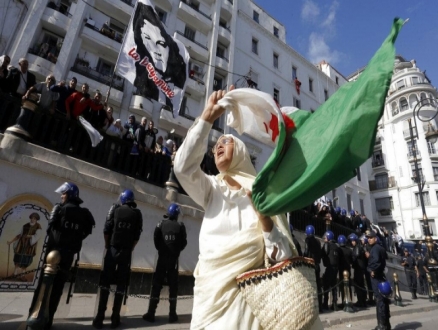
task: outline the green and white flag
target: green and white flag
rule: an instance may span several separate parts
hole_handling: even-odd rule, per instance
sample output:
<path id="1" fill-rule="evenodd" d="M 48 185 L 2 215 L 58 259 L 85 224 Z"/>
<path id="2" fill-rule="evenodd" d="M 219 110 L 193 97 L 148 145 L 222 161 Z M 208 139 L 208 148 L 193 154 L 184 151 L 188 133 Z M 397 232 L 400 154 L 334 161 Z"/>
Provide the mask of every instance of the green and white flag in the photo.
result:
<path id="1" fill-rule="evenodd" d="M 394 43 L 404 21 L 400 19 L 395 19 L 390 33 L 357 80 L 344 85 L 312 114 L 299 109 L 288 116 L 295 122 L 296 130 L 287 134 L 284 123 L 280 122 L 276 146 L 271 156 L 257 177 L 253 185 L 252 197 L 256 208 L 263 214 L 270 216 L 279 214 L 305 207 L 324 194 L 354 177 L 356 168 L 363 164 L 372 154 L 378 123 L 384 111 L 385 101 L 392 77 L 395 54 Z"/>

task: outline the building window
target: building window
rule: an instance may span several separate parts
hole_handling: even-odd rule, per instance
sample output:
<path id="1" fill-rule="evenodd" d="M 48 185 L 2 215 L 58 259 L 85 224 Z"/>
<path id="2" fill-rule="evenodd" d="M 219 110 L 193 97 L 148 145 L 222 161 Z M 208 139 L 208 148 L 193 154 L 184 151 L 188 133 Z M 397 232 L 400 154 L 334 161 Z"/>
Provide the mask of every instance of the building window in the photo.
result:
<path id="1" fill-rule="evenodd" d="M 397 91 L 398 90 L 399 90 L 405 87 L 405 83 L 403 79 L 396 82 Z"/>
<path id="2" fill-rule="evenodd" d="M 415 149 L 415 156 L 420 156 L 420 155 L 417 144 L 417 139 L 416 141 L 415 139 L 413 144 L 412 141 L 408 141 L 407 143 L 408 151 L 408 156 L 409 158 L 414 157 L 414 147 Z M 415 131 L 414 132 L 415 134 Z"/>
<path id="3" fill-rule="evenodd" d="M 301 105 L 300 100 L 294 97 L 293 98 L 293 105 L 297 108 L 301 109 Z"/>
<path id="4" fill-rule="evenodd" d="M 359 200 L 360 204 L 360 212 L 363 216 L 365 214 L 364 209 L 364 203 L 363 199 L 361 199 Z"/>
<path id="5" fill-rule="evenodd" d="M 418 168 L 418 175 L 420 182 L 423 182 L 425 179 L 423 175 L 421 162 L 417 164 Z M 412 179 L 414 183 L 418 183 L 416 170 L 415 169 L 415 164 L 413 164 L 411 165 L 412 175 Z"/>
<path id="6" fill-rule="evenodd" d="M 324 91 L 324 97 L 325 101 L 327 101 L 329 97 L 328 92 L 325 88 Z"/>
<path id="7" fill-rule="evenodd" d="M 252 41 L 252 52 L 256 54 L 258 54 L 258 40 L 257 40 L 253 38 Z"/>
<path id="8" fill-rule="evenodd" d="M 179 115 L 183 116 L 186 115 L 187 102 L 187 98 L 188 97 L 184 96 L 182 101 L 181 104 L 179 112 Z"/>
<path id="9" fill-rule="evenodd" d="M 156 7 L 155 9 L 157 14 L 159 18 L 163 24 L 166 24 L 167 14 L 166 12 L 161 9 Z"/>
<path id="10" fill-rule="evenodd" d="M 337 76 L 336 75 L 335 80 L 336 84 L 339 85 L 339 77 Z"/>
<path id="11" fill-rule="evenodd" d="M 274 68 L 278 69 L 279 65 L 279 55 L 275 53 L 273 55 L 273 64 Z"/>
<path id="12" fill-rule="evenodd" d="M 380 150 L 376 150 L 378 151 L 374 151 L 373 154 L 372 166 L 373 168 L 375 167 L 382 166 L 384 165 L 384 161 L 382 151 Z"/>
<path id="13" fill-rule="evenodd" d="M 292 80 L 295 80 L 297 77 L 297 68 L 294 66 L 292 66 Z"/>
<path id="14" fill-rule="evenodd" d="M 313 79 L 309 78 L 309 91 L 312 92 L 313 92 Z"/>
<path id="15" fill-rule="evenodd" d="M 409 106 L 406 98 L 404 97 L 403 96 L 400 100 L 400 109 L 402 112 L 408 110 L 409 108 Z"/>
<path id="16" fill-rule="evenodd" d="M 394 116 L 398 114 L 399 112 L 399 107 L 398 109 L 397 104 L 396 102 L 392 102 L 391 104 L 392 116 Z"/>
<path id="17" fill-rule="evenodd" d="M 215 91 L 222 90 L 223 80 L 221 77 L 217 77 L 217 75 L 214 79 L 213 86 L 213 90 Z"/>
<path id="18" fill-rule="evenodd" d="M 278 89 L 274 88 L 273 91 L 273 97 L 276 102 L 280 103 L 280 91 Z"/>
<path id="19" fill-rule="evenodd" d="M 276 36 L 278 39 L 279 35 L 279 29 L 278 28 L 274 26 L 273 28 L 273 32 L 274 36 Z"/>
<path id="20" fill-rule="evenodd" d="M 392 210 L 393 208 L 394 210 L 392 197 L 386 197 L 384 198 L 379 198 L 375 200 L 376 208 L 377 212 L 382 216 L 392 215 Z"/>
<path id="21" fill-rule="evenodd" d="M 259 14 L 258 12 L 254 10 L 253 13 L 253 20 L 258 23 L 259 23 Z"/>
<path id="22" fill-rule="evenodd" d="M 428 147 L 428 153 L 431 155 L 437 154 L 436 153 L 435 143 L 432 143 L 428 141 L 427 143 Z"/>
<path id="23" fill-rule="evenodd" d="M 422 192 L 423 199 L 424 203 L 425 206 L 429 206 L 431 205 L 430 202 L 429 192 L 425 191 L 427 192 Z M 415 193 L 416 207 L 419 207 L 421 204 L 420 199 L 420 195 L 419 193 Z"/>
<path id="24" fill-rule="evenodd" d="M 258 89 L 258 74 L 252 71 L 250 74 L 249 78 L 247 79 L 247 83 L 249 88 L 253 88 Z"/>
<path id="25" fill-rule="evenodd" d="M 361 171 L 359 166 L 357 169 L 356 167 L 356 174 L 358 181 L 361 181 Z"/>
<path id="26" fill-rule="evenodd" d="M 388 188 L 388 174 L 386 173 L 376 174 L 375 179 L 376 189 L 384 189 Z"/>
<path id="27" fill-rule="evenodd" d="M 191 28 L 187 26 L 185 26 L 184 36 L 188 39 L 192 41 L 195 41 L 195 35 L 196 31 Z"/>
<path id="28" fill-rule="evenodd" d="M 216 56 L 227 60 L 226 55 L 226 47 L 220 44 L 218 44 L 216 50 Z"/>
<path id="29" fill-rule="evenodd" d="M 347 194 L 347 204 L 348 210 L 352 210 L 353 209 L 352 205 L 351 196 L 350 194 Z"/>
<path id="30" fill-rule="evenodd" d="M 420 83 L 419 78 L 420 77 L 413 77 L 411 78 L 412 80 L 412 85 L 416 85 Z"/>
<path id="31" fill-rule="evenodd" d="M 332 193 L 333 206 L 335 209 L 338 205 L 338 198 L 336 198 L 336 189 L 334 189 L 333 188 Z"/>
<path id="32" fill-rule="evenodd" d="M 433 173 L 434 177 L 434 181 L 438 181 L 438 163 L 432 163 Z"/>

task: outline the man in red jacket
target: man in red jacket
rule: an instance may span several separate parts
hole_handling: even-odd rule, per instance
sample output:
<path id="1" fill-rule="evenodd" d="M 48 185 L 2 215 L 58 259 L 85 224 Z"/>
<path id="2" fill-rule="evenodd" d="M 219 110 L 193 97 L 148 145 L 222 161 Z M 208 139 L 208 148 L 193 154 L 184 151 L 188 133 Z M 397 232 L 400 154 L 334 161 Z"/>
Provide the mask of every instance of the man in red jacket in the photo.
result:
<path id="1" fill-rule="evenodd" d="M 88 84 L 84 83 L 82 86 L 82 92 L 75 92 L 69 96 L 66 100 L 66 113 L 67 119 L 71 119 L 71 114 L 75 119 L 82 114 L 85 109 L 89 107 L 94 111 L 99 111 L 105 106 L 100 103 L 102 97 L 101 93 L 97 91 L 95 95 L 93 100 L 90 99 L 89 88 Z"/>

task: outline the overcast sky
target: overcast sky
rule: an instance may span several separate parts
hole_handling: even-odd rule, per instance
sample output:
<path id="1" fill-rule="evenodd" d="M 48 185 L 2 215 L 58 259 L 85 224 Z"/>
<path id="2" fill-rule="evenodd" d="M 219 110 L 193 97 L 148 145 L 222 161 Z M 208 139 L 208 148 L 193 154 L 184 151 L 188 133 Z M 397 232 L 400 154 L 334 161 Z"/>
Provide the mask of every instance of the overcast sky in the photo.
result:
<path id="1" fill-rule="evenodd" d="M 396 53 L 408 60 L 415 59 L 418 67 L 426 73 L 434 86 L 438 87 L 438 1 L 434 0 L 253 0 L 286 27 L 286 42 L 311 62 L 315 64 L 324 59 L 331 64 L 341 73 L 346 76 L 366 65 L 388 34 L 394 18 L 399 17 L 404 19 L 409 18 L 409 22 L 403 27 L 396 42 Z"/>

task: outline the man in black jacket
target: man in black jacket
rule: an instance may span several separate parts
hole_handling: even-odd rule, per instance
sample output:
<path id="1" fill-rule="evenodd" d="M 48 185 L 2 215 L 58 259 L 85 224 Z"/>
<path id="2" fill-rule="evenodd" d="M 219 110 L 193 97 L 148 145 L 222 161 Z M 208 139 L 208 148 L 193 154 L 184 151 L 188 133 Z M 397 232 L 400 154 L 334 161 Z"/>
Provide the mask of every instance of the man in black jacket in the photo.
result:
<path id="1" fill-rule="evenodd" d="M 111 319 L 111 328 L 117 328 L 120 323 L 120 312 L 124 295 L 118 293 L 125 291 L 126 286 L 130 273 L 130 269 L 132 252 L 139 240 L 143 226 L 143 222 L 142 215 L 135 202 L 134 194 L 131 190 L 127 189 L 120 194 L 119 200 L 122 205 L 114 204 L 110 209 L 106 221 L 104 229 L 104 235 L 106 252 L 100 280 L 100 284 L 102 288 L 100 292 L 98 310 L 97 314 L 93 321 L 92 325 L 98 329 L 102 329 L 109 295 L 109 288 L 112 280 L 116 277 L 117 293 L 114 297 L 113 309 Z"/>
<path id="2" fill-rule="evenodd" d="M 6 79 L 8 88 L 7 92 L 9 92 L 12 96 L 17 98 L 21 100 L 21 99 L 28 90 L 36 84 L 36 79 L 35 75 L 28 71 L 28 61 L 24 58 L 19 59 L 19 68 L 14 68 L 10 70 L 8 75 Z"/>
<path id="3" fill-rule="evenodd" d="M 334 240 L 334 235 L 332 231 L 327 231 L 324 235 L 324 244 L 321 251 L 321 255 L 323 264 L 326 268 L 323 277 L 324 298 L 323 307 L 324 309 L 328 309 L 328 291 L 331 287 L 332 295 L 332 308 L 334 311 L 338 311 L 337 300 L 337 282 L 338 270 L 340 262 L 340 256 L 342 252 Z"/>
<path id="4" fill-rule="evenodd" d="M 62 295 L 65 282 L 68 280 L 70 268 L 74 259 L 74 255 L 80 252 L 83 240 L 92 233 L 92 229 L 95 225 L 94 218 L 88 209 L 80 207 L 83 202 L 79 197 L 79 189 L 74 183 L 66 182 L 54 191 L 61 194 L 61 203 L 54 206 L 51 214 L 47 231 L 48 237 L 46 255 L 51 251 L 56 250 L 60 253 L 61 259 L 59 266 L 59 270 L 54 280 L 50 297 L 49 306 L 49 319 L 44 329 L 50 329 L 53 322 L 53 318 L 56 311 Z M 38 297 L 39 289 L 36 289 L 32 306 Z"/>
<path id="5" fill-rule="evenodd" d="M 365 251 L 359 240 L 358 236 L 353 233 L 349 235 L 349 239 L 353 247 L 352 260 L 352 265 L 354 270 L 354 274 L 353 281 L 354 282 L 357 299 L 357 301 L 354 305 L 355 307 L 366 308 L 367 306 L 366 300 L 367 294 L 365 287 L 365 275 L 367 264 L 367 260 L 365 255 Z"/>
<path id="6" fill-rule="evenodd" d="M 390 312 L 389 308 L 390 300 L 381 294 L 378 288 L 379 283 L 386 281 L 384 272 L 386 265 L 386 251 L 381 245 L 377 244 L 377 236 L 374 231 L 370 231 L 366 236 L 368 240 L 368 244 L 371 246 L 370 251 L 365 253 L 368 259 L 367 271 L 370 273 L 372 287 L 376 303 L 376 309 L 378 325 L 374 330 L 387 330 L 392 328 L 389 321 L 390 317 Z"/>
<path id="7" fill-rule="evenodd" d="M 143 315 L 143 319 L 150 322 L 155 322 L 155 313 L 159 300 L 161 289 L 166 277 L 169 285 L 169 302 L 170 306 L 169 313 L 169 322 L 172 323 L 178 321 L 178 317 L 176 311 L 178 284 L 178 260 L 180 253 L 187 245 L 187 237 L 185 227 L 183 223 L 177 221 L 180 213 L 180 209 L 178 205 L 173 203 L 168 208 L 167 213 L 162 221 L 157 224 L 154 233 L 154 242 L 155 246 L 158 251 L 158 258 L 156 270 L 154 274 L 148 312 Z"/>
<path id="8" fill-rule="evenodd" d="M 305 248 L 303 256 L 314 260 L 315 268 L 316 283 L 317 287 L 318 297 L 319 312 L 323 314 L 322 301 L 322 290 L 320 273 L 321 251 L 321 244 L 319 240 L 314 236 L 315 232 L 314 226 L 308 225 L 305 230 L 306 235 L 305 242 Z"/>

